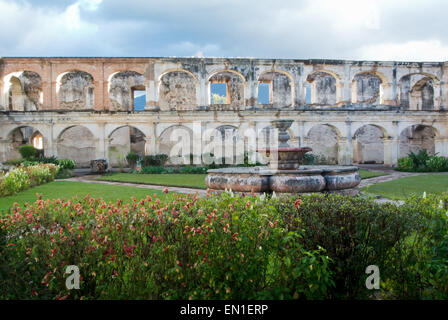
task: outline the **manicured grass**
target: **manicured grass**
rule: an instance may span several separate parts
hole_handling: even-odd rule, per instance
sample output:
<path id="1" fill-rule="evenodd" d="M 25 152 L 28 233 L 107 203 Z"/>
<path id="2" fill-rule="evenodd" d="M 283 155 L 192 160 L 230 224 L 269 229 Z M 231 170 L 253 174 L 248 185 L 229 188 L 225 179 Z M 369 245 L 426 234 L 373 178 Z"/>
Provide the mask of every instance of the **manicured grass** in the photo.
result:
<path id="1" fill-rule="evenodd" d="M 96 180 L 108 181 L 125 182 L 145 184 L 168 186 L 189 187 L 203 189 L 207 188 L 205 181 L 206 174 L 143 174 L 117 173 L 113 173 L 102 176 Z"/>
<path id="2" fill-rule="evenodd" d="M 388 175 L 390 175 L 386 172 L 381 172 L 371 171 L 364 169 L 360 169 L 359 172 L 362 179 L 366 179 L 383 176 Z"/>
<path id="3" fill-rule="evenodd" d="M 125 182 L 143 184 L 149 184 L 167 186 L 189 187 L 194 188 L 206 189 L 205 180 L 206 174 L 141 174 L 119 173 L 111 173 L 96 179 L 99 180 L 106 181 Z M 385 172 L 377 172 L 361 169 L 360 174 L 362 179 L 366 179 L 380 176 L 389 175 Z"/>
<path id="4" fill-rule="evenodd" d="M 438 194 L 448 191 L 448 174 L 433 174 L 431 175 L 425 175 L 406 177 L 390 181 L 380 183 L 362 188 L 362 191 L 395 200 L 403 200 L 412 194 L 423 195 L 424 191 L 428 194 Z"/>
<path id="5" fill-rule="evenodd" d="M 126 186 L 119 186 L 91 183 L 64 181 L 55 181 L 50 183 L 38 186 L 24 191 L 12 196 L 0 198 L 0 214 L 12 207 L 14 202 L 21 204 L 34 202 L 37 198 L 36 193 L 42 194 L 42 199 L 71 198 L 76 195 L 81 198 L 88 194 L 93 197 L 96 198 L 102 197 L 107 202 L 111 201 L 114 202 L 119 199 L 125 202 L 130 201 L 132 196 L 139 200 L 149 195 L 153 196 L 155 192 L 159 198 L 163 199 L 167 196 L 163 192 L 158 190 L 148 189 Z"/>

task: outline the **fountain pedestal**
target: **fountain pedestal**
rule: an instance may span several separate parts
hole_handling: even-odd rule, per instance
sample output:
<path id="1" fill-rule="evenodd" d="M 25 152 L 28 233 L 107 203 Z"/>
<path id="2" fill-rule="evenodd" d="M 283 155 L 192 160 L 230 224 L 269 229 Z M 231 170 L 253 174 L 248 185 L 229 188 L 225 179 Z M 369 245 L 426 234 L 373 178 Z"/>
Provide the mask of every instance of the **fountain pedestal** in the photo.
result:
<path id="1" fill-rule="evenodd" d="M 208 187 L 215 190 L 222 190 L 229 189 L 239 192 L 264 192 L 291 193 L 306 193 L 311 192 L 334 191 L 353 188 L 357 186 L 361 180 L 357 166 L 319 166 L 301 165 L 304 155 L 313 150 L 309 148 L 297 148 L 289 147 L 287 142 L 290 137 L 287 130 L 291 125 L 294 120 L 278 120 L 272 123 L 279 131 L 279 148 L 270 148 L 256 150 L 265 152 L 272 158 L 273 153 L 275 157 L 270 162 L 268 167 L 251 167 L 253 168 L 242 167 L 215 169 L 208 170 L 208 174 L 205 182 Z"/>

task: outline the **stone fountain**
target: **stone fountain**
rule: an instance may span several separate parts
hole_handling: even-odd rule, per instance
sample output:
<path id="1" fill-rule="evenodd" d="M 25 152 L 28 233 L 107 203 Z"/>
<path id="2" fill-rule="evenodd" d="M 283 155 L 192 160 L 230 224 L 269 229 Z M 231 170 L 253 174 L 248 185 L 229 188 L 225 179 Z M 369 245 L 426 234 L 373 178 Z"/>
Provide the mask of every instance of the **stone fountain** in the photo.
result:
<path id="1" fill-rule="evenodd" d="M 290 147 L 288 143 L 290 136 L 287 130 L 292 124 L 294 120 L 277 120 L 272 122 L 273 126 L 279 130 L 278 139 L 279 143 L 277 148 L 258 149 L 257 152 L 264 152 L 273 159 L 269 162 L 268 166 L 250 167 L 239 167 L 215 169 L 208 170 L 208 174 L 206 178 L 206 184 L 210 189 L 217 190 L 222 190 L 229 189 L 240 192 L 264 192 L 289 193 L 300 193 L 330 191 L 334 191 L 348 189 L 356 187 L 361 181 L 357 166 L 311 165 L 301 165 L 305 154 L 313 150 L 307 147 L 299 148 Z"/>

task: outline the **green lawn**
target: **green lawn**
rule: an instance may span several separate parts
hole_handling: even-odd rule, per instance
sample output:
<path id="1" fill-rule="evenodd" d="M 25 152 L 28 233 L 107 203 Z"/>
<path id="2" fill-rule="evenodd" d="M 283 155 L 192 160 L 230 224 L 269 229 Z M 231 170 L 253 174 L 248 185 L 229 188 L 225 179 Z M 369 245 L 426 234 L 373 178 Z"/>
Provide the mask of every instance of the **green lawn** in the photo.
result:
<path id="1" fill-rule="evenodd" d="M 438 194 L 448 191 L 448 174 L 433 174 L 431 175 L 425 175 L 406 177 L 390 181 L 380 183 L 362 188 L 362 191 L 395 200 L 401 200 L 405 199 L 412 194 L 423 195 L 424 191 L 428 194 Z"/>
<path id="2" fill-rule="evenodd" d="M 371 171 L 364 169 L 360 169 L 359 172 L 362 179 L 366 179 L 383 176 L 388 175 L 388 173 L 386 172 L 381 172 Z"/>
<path id="3" fill-rule="evenodd" d="M 155 192 L 162 200 L 167 196 L 161 191 L 157 190 L 140 188 L 128 186 L 118 186 L 101 184 L 67 181 L 56 181 L 42 185 L 23 191 L 16 195 L 0 198 L 0 212 L 4 212 L 12 206 L 15 201 L 21 204 L 34 202 L 37 198 L 36 193 L 42 194 L 42 199 L 71 198 L 78 194 L 78 198 L 83 197 L 87 194 L 96 198 L 101 197 L 105 200 L 114 202 L 118 199 L 125 201 L 130 201 L 130 199 L 133 195 L 136 199 L 142 199 L 148 195 L 152 196 Z"/>
<path id="4" fill-rule="evenodd" d="M 190 187 L 195 188 L 206 189 L 205 180 L 206 174 L 140 174 L 118 173 L 113 173 L 102 176 L 96 180 L 109 181 L 126 182 L 143 184 L 147 184 L 167 186 Z"/>

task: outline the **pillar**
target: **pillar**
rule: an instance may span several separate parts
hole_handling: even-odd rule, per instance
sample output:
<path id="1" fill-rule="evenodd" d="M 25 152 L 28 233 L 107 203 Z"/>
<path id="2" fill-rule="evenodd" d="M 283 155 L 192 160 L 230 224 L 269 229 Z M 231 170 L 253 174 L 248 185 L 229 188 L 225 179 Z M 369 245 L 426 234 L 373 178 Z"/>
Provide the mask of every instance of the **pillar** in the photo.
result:
<path id="1" fill-rule="evenodd" d="M 392 167 L 397 165 L 398 159 L 398 139 L 396 138 L 392 138 L 388 137 L 390 138 L 385 138 L 383 139 L 384 151 L 384 165 Z"/>
<path id="2" fill-rule="evenodd" d="M 8 139 L 0 139 L 0 161 L 4 162 L 4 161 L 8 160 L 6 159 L 7 151 Z"/>
<path id="3" fill-rule="evenodd" d="M 448 139 L 446 138 L 440 137 L 436 137 L 434 143 L 435 141 L 435 152 L 438 156 L 442 156 L 447 157 L 448 155 Z"/>
<path id="4" fill-rule="evenodd" d="M 347 137 L 341 137 L 338 141 L 338 164 L 341 165 L 351 165 L 353 162 L 353 155 L 351 151 L 351 143 L 348 142 L 349 138 Z"/>

